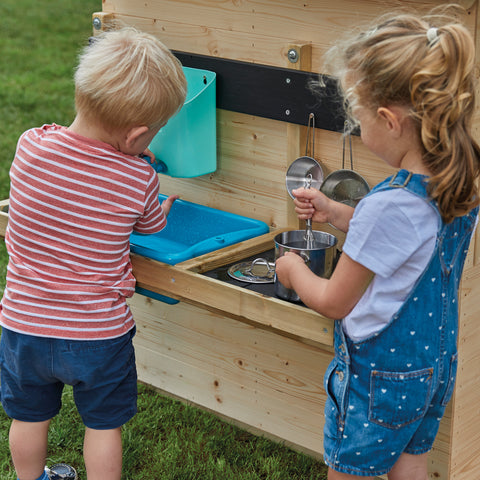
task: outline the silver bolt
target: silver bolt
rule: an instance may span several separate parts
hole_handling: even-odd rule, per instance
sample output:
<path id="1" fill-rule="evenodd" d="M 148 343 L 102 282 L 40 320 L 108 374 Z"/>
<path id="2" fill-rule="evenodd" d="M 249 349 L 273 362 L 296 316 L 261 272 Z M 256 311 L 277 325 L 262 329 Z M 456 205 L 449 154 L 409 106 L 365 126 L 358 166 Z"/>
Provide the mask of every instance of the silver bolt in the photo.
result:
<path id="1" fill-rule="evenodd" d="M 99 17 L 95 17 L 92 22 L 93 26 L 96 30 L 100 30 L 102 26 L 102 23 L 100 18 Z"/>
<path id="2" fill-rule="evenodd" d="M 297 51 L 297 50 L 293 49 L 293 48 L 288 51 L 288 58 L 291 63 L 296 63 L 299 59 L 299 55 Z"/>
<path id="3" fill-rule="evenodd" d="M 289 84 L 291 83 L 291 79 L 290 78 L 286 78 L 285 81 L 288 85 Z"/>
<path id="4" fill-rule="evenodd" d="M 285 113 L 287 116 L 290 115 L 291 112 L 290 109 L 287 109 L 285 112 Z"/>

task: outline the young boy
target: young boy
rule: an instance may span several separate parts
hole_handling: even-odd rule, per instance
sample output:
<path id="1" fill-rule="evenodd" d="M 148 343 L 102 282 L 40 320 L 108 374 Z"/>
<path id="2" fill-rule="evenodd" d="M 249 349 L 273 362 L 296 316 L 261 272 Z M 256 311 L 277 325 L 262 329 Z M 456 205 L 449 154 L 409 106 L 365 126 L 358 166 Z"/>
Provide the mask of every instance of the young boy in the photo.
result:
<path id="1" fill-rule="evenodd" d="M 171 196 L 160 205 L 158 176 L 147 162 L 140 158 L 157 132 L 183 104 L 186 94 L 186 81 L 180 64 L 166 47 L 153 36 L 127 28 L 100 36 L 82 53 L 75 75 L 76 118 L 68 128 L 53 124 L 29 130 L 21 136 L 10 172 L 11 184 L 8 226 L 5 239 L 9 256 L 6 286 L 0 310 L 2 333 L 0 345 L 1 400 L 6 413 L 13 419 L 10 431 L 10 449 L 19 480 L 45 480 L 49 478 L 48 469 L 44 469 L 47 450 L 47 434 L 50 421 L 60 410 L 63 385 L 72 385 L 76 405 L 86 427 L 84 453 L 88 480 L 120 480 L 122 465 L 121 427 L 136 413 L 137 378 L 132 340 L 136 327 L 125 298 L 133 295 L 135 283 L 129 258 L 129 237 L 133 230 L 147 234 L 160 231 L 166 224 L 166 217 L 177 196 Z"/>

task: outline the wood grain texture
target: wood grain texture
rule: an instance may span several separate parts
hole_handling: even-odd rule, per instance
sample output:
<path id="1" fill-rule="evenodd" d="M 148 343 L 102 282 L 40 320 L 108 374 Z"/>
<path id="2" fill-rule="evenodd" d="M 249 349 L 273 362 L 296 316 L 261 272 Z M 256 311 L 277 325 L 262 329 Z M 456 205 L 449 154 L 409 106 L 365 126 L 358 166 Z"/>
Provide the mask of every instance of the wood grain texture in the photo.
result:
<path id="1" fill-rule="evenodd" d="M 258 244 L 251 242 L 185 262 L 174 269 L 132 257 L 139 283 L 184 299 L 179 305 L 170 306 L 137 296 L 131 301 L 140 329 L 137 337 L 139 369 L 142 380 L 218 413 L 321 455 L 322 408 L 325 400 L 320 377 L 331 355 L 331 322 L 280 300 L 245 294 L 209 280 L 200 280 L 200 273 L 225 262 L 229 257 L 241 259 L 243 247 L 247 256 L 268 244 L 272 237 L 266 236 Z M 325 73 L 322 56 L 338 37 L 370 22 L 379 14 L 399 8 L 426 11 L 442 2 L 435 0 L 367 0 L 360 2 L 353 0 L 302 2 L 295 0 L 147 0 L 140 2 L 129 0 L 103 0 L 103 11 L 118 23 L 124 22 L 157 35 L 170 49 L 280 67 L 299 68 L 289 64 L 288 51 L 295 44 L 309 53 L 300 68 Z M 160 175 L 162 194 L 178 193 L 187 200 L 263 220 L 274 229 L 296 229 L 300 227 L 284 185 L 286 169 L 303 150 L 307 128 L 217 109 L 218 167 L 216 173 L 192 179 L 177 179 Z M 459 370 L 455 394 L 442 421 L 433 451 L 429 454 L 429 479 L 470 480 L 478 476 L 480 453 L 480 387 L 479 328 L 480 306 L 480 233 L 478 229 L 468 254 L 460 295 Z M 358 137 L 353 137 L 354 168 L 373 186 L 394 171 L 366 149 Z M 326 175 L 342 165 L 342 135 L 319 130 L 316 134 L 315 155 Z M 479 69 L 478 0 L 461 0 L 468 10 L 465 22 L 475 36 Z M 473 129 L 476 140 L 480 138 L 480 114 L 477 108 Z M 286 362 L 285 353 L 301 362 L 294 367 Z M 326 225 L 313 225 L 317 229 L 332 230 Z"/>

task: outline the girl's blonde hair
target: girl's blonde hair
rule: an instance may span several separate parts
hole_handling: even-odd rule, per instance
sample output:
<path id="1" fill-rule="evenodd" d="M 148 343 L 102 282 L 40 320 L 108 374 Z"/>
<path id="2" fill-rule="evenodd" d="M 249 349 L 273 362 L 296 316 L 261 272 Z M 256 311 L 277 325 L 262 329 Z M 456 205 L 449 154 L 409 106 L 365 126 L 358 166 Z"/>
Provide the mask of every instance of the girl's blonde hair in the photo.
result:
<path id="1" fill-rule="evenodd" d="M 154 128 L 162 125 L 181 108 L 185 100 L 187 88 L 186 80 L 180 63 L 163 43 L 152 35 L 127 27 L 117 31 L 110 31 L 94 38 L 92 43 L 84 49 L 80 56 L 79 63 L 75 73 L 75 102 L 77 111 L 111 129 L 143 125 Z"/>
<path id="2" fill-rule="evenodd" d="M 449 6 L 423 17 L 410 14 L 400 14 L 385 18 L 373 28 L 351 40 L 341 49 L 340 84 L 350 86 L 343 94 L 351 112 L 356 104 L 375 109 L 382 106 L 397 105 L 406 105 L 410 107 L 410 114 L 417 126 L 424 149 L 423 162 L 432 174 L 428 182 L 429 195 L 436 201 L 444 222 L 450 222 L 455 217 L 463 215 L 479 204 L 477 181 L 479 174 L 480 148 L 471 133 L 471 124 L 475 106 L 475 45 L 467 29 L 455 19 L 459 6 Z M 340 54 L 337 47 L 335 54 Z"/>

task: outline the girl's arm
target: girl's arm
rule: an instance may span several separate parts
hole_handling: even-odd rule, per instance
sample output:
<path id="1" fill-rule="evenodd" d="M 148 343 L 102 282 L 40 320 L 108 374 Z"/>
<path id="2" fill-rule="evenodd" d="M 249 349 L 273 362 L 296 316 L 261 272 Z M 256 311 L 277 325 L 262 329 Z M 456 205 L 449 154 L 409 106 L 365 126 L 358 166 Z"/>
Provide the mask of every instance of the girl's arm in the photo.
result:
<path id="1" fill-rule="evenodd" d="M 307 189 L 302 188 L 291 191 L 295 197 L 294 202 L 296 207 L 295 210 L 299 218 L 305 220 L 309 218 L 318 223 L 329 223 L 344 232 L 347 232 L 350 220 L 353 216 L 354 208 L 348 205 L 330 199 L 320 191 L 315 189 Z"/>
<path id="2" fill-rule="evenodd" d="M 300 256 L 292 252 L 288 252 L 276 260 L 276 274 L 279 280 L 285 287 L 294 289 L 304 304 L 321 314 L 329 318 L 338 319 L 344 318 L 354 307 L 360 299 L 374 276 L 373 272 L 351 259 L 346 254 L 342 254 L 336 267 L 330 279 L 325 279 L 318 276 L 309 269 Z"/>

